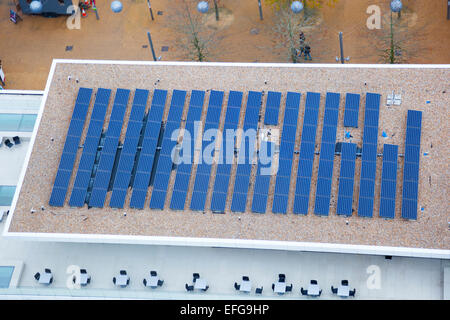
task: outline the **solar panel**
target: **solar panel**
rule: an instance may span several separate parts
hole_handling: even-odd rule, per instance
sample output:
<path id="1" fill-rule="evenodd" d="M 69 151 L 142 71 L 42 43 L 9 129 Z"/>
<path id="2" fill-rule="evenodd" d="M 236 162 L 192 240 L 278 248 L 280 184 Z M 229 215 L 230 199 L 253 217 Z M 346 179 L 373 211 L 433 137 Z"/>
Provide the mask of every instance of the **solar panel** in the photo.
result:
<path id="1" fill-rule="evenodd" d="M 273 159 L 273 154 L 274 146 L 272 142 L 265 141 L 261 141 L 258 155 L 257 170 L 255 181 L 253 198 L 252 207 L 252 211 L 258 213 L 265 213 L 266 211 L 267 199 L 271 176 L 271 167 Z"/>
<path id="2" fill-rule="evenodd" d="M 201 120 L 202 110 L 205 93 L 204 91 L 193 90 L 191 94 L 185 129 L 183 134 L 182 149 L 184 151 L 189 150 L 190 152 L 187 158 L 183 153 L 183 156 L 187 161 L 187 163 L 183 162 L 184 165 L 182 170 L 177 170 L 170 206 L 171 209 L 183 210 L 188 190 L 190 174 L 194 157 L 195 144 L 194 135 L 195 137 L 194 128 L 194 123 Z"/>
<path id="3" fill-rule="evenodd" d="M 403 178 L 402 205 L 402 218 L 413 220 L 417 220 L 418 192 L 419 169 L 420 157 L 420 144 L 421 134 L 422 112 L 414 110 L 408 110 L 407 117 L 407 123 L 405 145 L 404 167 Z"/>
<path id="4" fill-rule="evenodd" d="M 126 89 L 120 89 L 119 87 L 116 91 L 113 107 L 111 112 L 110 119 L 106 133 L 104 146 L 100 156 L 99 165 L 96 173 L 94 179 L 93 187 L 91 195 L 89 199 L 89 206 L 103 208 L 110 180 L 120 136 L 127 103 L 129 98 L 130 90 Z"/>
<path id="5" fill-rule="evenodd" d="M 344 127 L 353 127 L 357 128 L 358 126 L 359 107 L 360 103 L 360 95 L 358 94 L 347 93 L 346 96 L 345 106 L 344 119 Z"/>
<path id="6" fill-rule="evenodd" d="M 292 165 L 294 146 L 296 135 L 298 114 L 301 95 L 299 94 L 301 93 L 289 92 L 287 94 L 283 125 L 280 147 L 279 148 L 280 152 L 279 157 L 277 175 L 275 185 L 275 190 L 272 208 L 272 212 L 277 213 L 286 213 L 288 202 L 288 198 Z"/>
<path id="7" fill-rule="evenodd" d="M 264 124 L 269 125 L 277 125 L 278 123 L 278 117 L 281 98 L 281 94 L 282 93 L 278 92 L 269 91 L 266 103 L 266 109 L 265 113 Z"/>
<path id="8" fill-rule="evenodd" d="M 145 104 L 148 98 L 149 90 L 136 89 L 134 98 L 126 133 L 122 151 L 120 156 L 116 174 L 114 180 L 110 202 L 110 207 L 117 208 L 123 208 L 131 177 L 132 170 L 134 166 L 135 155 L 137 150 L 138 140 L 142 128 L 145 109 Z"/>
<path id="9" fill-rule="evenodd" d="M 151 107 L 148 113 L 146 124 L 145 122 L 144 138 L 141 144 L 141 151 L 138 159 L 135 177 L 133 183 L 133 190 L 130 201 L 130 207 L 133 208 L 143 209 L 145 204 L 146 197 L 151 175 L 151 169 L 153 165 L 154 157 L 157 145 L 165 103 L 167 96 L 167 91 L 156 89 L 153 94 Z"/>
<path id="10" fill-rule="evenodd" d="M 204 163 L 197 166 L 197 172 L 195 177 L 194 188 L 190 205 L 190 209 L 200 211 L 204 210 L 209 182 L 211 169 L 211 164 Z M 217 130 L 219 127 L 220 116 L 223 102 L 224 92 L 220 91 L 216 91 L 212 90 L 210 94 L 209 103 L 205 123 L 204 133 L 209 129 Z M 208 144 L 204 143 L 202 145 L 202 150 L 201 154 L 204 155 Z"/>
<path id="11" fill-rule="evenodd" d="M 351 216 L 352 214 L 353 191 L 354 185 L 355 162 L 356 156 L 356 151 L 357 145 L 353 143 L 342 143 L 341 156 L 340 170 L 339 183 L 338 193 L 337 208 L 336 213 L 339 215 L 344 215 Z"/>
<path id="12" fill-rule="evenodd" d="M 227 137 L 227 131 L 233 134 L 233 139 L 223 139 L 222 146 L 218 152 L 220 152 L 212 196 L 211 205 L 211 209 L 213 212 L 224 213 L 226 204 L 227 193 L 232 164 L 234 157 L 234 150 L 236 143 L 234 134 L 239 122 L 239 118 L 241 109 L 243 93 L 236 91 L 230 91 L 226 110 L 224 128 L 223 134 Z"/>
<path id="13" fill-rule="evenodd" d="M 239 150 L 236 178 L 231 207 L 231 211 L 236 212 L 243 212 L 245 211 L 247 195 L 251 170 L 251 160 L 253 159 L 254 147 L 244 135 L 241 140 L 241 144 Z M 256 132 L 258 125 L 259 114 L 262 96 L 261 92 L 250 91 L 248 95 L 243 128 L 244 134 L 248 130 L 253 130 Z"/>
<path id="14" fill-rule="evenodd" d="M 154 183 L 150 204 L 150 208 L 157 209 L 163 209 L 165 198 L 167 191 L 167 187 L 173 162 L 171 157 L 172 151 L 176 146 L 177 142 L 171 139 L 173 133 L 179 129 L 184 105 L 184 103 L 187 92 L 180 90 L 173 90 L 170 108 L 164 132 L 160 155 L 156 163 L 155 184 Z"/>
<path id="15" fill-rule="evenodd" d="M 381 183 L 380 206 L 380 217 L 393 219 L 395 216 L 396 183 L 397 177 L 397 168 L 398 146 L 396 145 L 385 144 L 383 154 L 382 176 Z"/>
<path id="16" fill-rule="evenodd" d="M 307 214 L 309 205 L 309 199 L 312 169 L 315 149 L 315 141 L 318 115 L 320 104 L 320 94 L 318 93 L 308 92 L 306 97 L 305 112 L 304 119 L 315 119 L 315 123 L 310 120 L 304 121 L 303 125 L 299 159 L 295 195 L 293 212 L 296 214 Z"/>
<path id="17" fill-rule="evenodd" d="M 377 147 L 378 133 L 378 124 L 380 100 L 381 96 L 379 94 L 367 93 L 366 97 L 364 126 L 362 150 L 362 156 L 360 182 L 358 212 L 358 216 L 367 217 L 373 217 L 374 190 L 376 174 Z"/>
<path id="18" fill-rule="evenodd" d="M 331 190 L 335 149 L 337 125 L 338 118 L 328 111 L 335 111 L 335 113 L 339 113 L 340 98 L 340 94 L 327 92 L 326 97 L 324 119 L 324 124 L 322 133 L 321 152 L 320 150 L 319 166 L 316 190 L 315 207 L 314 212 L 318 215 L 328 215 L 331 195 Z"/>
<path id="19" fill-rule="evenodd" d="M 69 128 L 64 147 L 65 151 L 62 153 L 59 166 L 57 173 L 58 181 L 55 176 L 55 182 L 57 182 L 59 186 L 53 185 L 52 192 L 49 201 L 49 205 L 54 206 L 63 206 L 65 199 L 70 178 L 72 172 L 76 154 L 87 114 L 92 93 L 93 90 L 89 88 L 85 88 L 81 87 L 78 92 Z M 65 175 L 65 179 L 60 178 Z M 69 179 L 67 179 L 67 175 L 69 175 Z"/>

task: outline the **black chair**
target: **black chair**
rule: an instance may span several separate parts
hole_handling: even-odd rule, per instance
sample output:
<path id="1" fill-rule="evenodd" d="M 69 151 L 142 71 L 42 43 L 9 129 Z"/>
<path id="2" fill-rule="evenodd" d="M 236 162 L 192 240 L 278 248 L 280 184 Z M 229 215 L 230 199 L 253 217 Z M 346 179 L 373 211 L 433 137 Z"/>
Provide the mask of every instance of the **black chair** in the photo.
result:
<path id="1" fill-rule="evenodd" d="M 16 145 L 19 145 L 21 142 L 19 136 L 15 136 L 14 138 L 13 136 L 13 140 Z"/>
<path id="2" fill-rule="evenodd" d="M 190 286 L 187 284 L 185 284 L 185 287 L 187 291 L 193 291 L 194 290 L 194 286 Z"/>
<path id="3" fill-rule="evenodd" d="M 308 294 L 307 290 L 303 289 L 303 288 L 302 286 L 300 291 L 302 295 L 307 295 Z"/>
<path id="4" fill-rule="evenodd" d="M 38 271 L 34 276 L 34 277 L 38 282 L 40 278 L 40 274 Z"/>
<path id="5" fill-rule="evenodd" d="M 322 290 L 321 291 L 320 289 L 318 297 L 319 296 L 321 296 Z"/>
<path id="6" fill-rule="evenodd" d="M 144 277 L 143 282 L 144 286 L 147 286 L 147 281 Z"/>
<path id="7" fill-rule="evenodd" d="M 272 284 L 272 290 L 274 291 L 275 284 Z"/>
<path id="8" fill-rule="evenodd" d="M 263 290 L 263 287 L 259 288 L 256 288 L 255 293 L 256 294 L 262 294 Z"/>
<path id="9" fill-rule="evenodd" d="M 157 284 L 158 286 L 162 286 L 164 282 L 164 280 L 158 280 Z"/>
<path id="10" fill-rule="evenodd" d="M 51 277 L 49 281 L 49 283 L 50 285 L 53 281 L 53 277 Z"/>
<path id="11" fill-rule="evenodd" d="M 244 281 L 249 281 L 249 277 L 247 276 L 243 276 L 242 279 Z"/>
<path id="12" fill-rule="evenodd" d="M 317 280 L 311 280 L 310 283 L 313 284 L 317 285 L 318 281 L 317 283 Z"/>
<path id="13" fill-rule="evenodd" d="M 237 284 L 237 282 L 234 283 L 234 287 L 236 290 L 240 290 L 240 286 L 241 285 Z"/>
<path id="14" fill-rule="evenodd" d="M 51 270 L 47 268 L 45 269 L 45 273 L 51 273 Z"/>
<path id="15" fill-rule="evenodd" d="M 87 279 L 87 284 L 90 284 L 91 280 L 91 276 L 90 275 Z"/>
<path id="16" fill-rule="evenodd" d="M 342 286 L 348 286 L 348 280 L 342 280 L 341 283 Z"/>
<path id="17" fill-rule="evenodd" d="M 208 290 L 209 286 L 207 286 L 203 289 L 200 289 L 205 292 Z"/>
<path id="18" fill-rule="evenodd" d="M 285 278 L 286 278 L 285 274 L 280 274 L 278 275 L 279 277 L 279 282 L 285 282 Z"/>
<path id="19" fill-rule="evenodd" d="M 155 271 L 150 271 L 150 275 L 153 276 L 157 276 L 157 272 Z"/>
<path id="20" fill-rule="evenodd" d="M 333 288 L 335 287 L 331 286 L 331 290 L 333 294 L 337 294 L 338 290 L 338 288 Z"/>
<path id="21" fill-rule="evenodd" d="M 289 285 L 291 286 L 286 286 L 286 292 L 291 292 L 293 287 L 293 284 Z"/>
<path id="22" fill-rule="evenodd" d="M 113 277 L 113 283 L 116 284 L 116 279 L 117 278 Z"/>
<path id="23" fill-rule="evenodd" d="M 356 289 L 352 290 L 354 291 L 350 290 L 349 292 L 349 296 L 355 297 Z"/>
<path id="24" fill-rule="evenodd" d="M 87 274 L 87 273 L 86 269 L 80 269 L 80 274 Z"/>
<path id="25" fill-rule="evenodd" d="M 195 280 L 201 277 L 200 276 L 199 273 L 193 273 L 193 282 L 197 281 Z"/>
<path id="26" fill-rule="evenodd" d="M 127 281 L 126 285 L 129 285 L 130 281 L 130 279 L 127 279 Z"/>
<path id="27" fill-rule="evenodd" d="M 120 275 L 127 275 L 127 274 L 126 270 L 120 270 Z"/>
<path id="28" fill-rule="evenodd" d="M 13 145 L 9 139 L 6 139 L 4 142 L 7 147 L 11 148 Z"/>

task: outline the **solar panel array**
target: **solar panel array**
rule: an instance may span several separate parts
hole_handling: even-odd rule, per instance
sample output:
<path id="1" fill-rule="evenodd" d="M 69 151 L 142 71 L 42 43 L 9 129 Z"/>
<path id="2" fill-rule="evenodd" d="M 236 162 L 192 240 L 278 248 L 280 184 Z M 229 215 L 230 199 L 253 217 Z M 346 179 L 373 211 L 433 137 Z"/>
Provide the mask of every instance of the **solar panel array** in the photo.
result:
<path id="1" fill-rule="evenodd" d="M 395 216 L 396 183 L 397 177 L 397 169 L 398 145 L 384 144 L 383 156 L 382 173 L 381 185 L 380 206 L 380 216 L 384 218 L 389 218 L 393 219 Z"/>
<path id="2" fill-rule="evenodd" d="M 358 126 L 359 107 L 360 103 L 360 96 L 359 94 L 347 93 L 346 96 L 345 106 L 344 119 L 344 127 L 353 127 L 357 128 Z"/>
<path id="3" fill-rule="evenodd" d="M 410 219 L 414 220 L 417 219 L 418 193 L 419 166 L 420 154 L 421 125 L 422 123 L 422 111 L 408 110 L 407 117 L 407 122 L 405 146 L 404 166 L 403 177 L 402 210 L 401 216 L 406 219 Z"/>
<path id="4" fill-rule="evenodd" d="M 93 172 L 93 168 L 97 153 L 100 139 L 103 129 L 103 125 L 108 107 L 111 91 L 110 89 L 98 88 L 91 117 L 86 138 L 83 146 L 83 150 L 69 203 L 70 206 L 77 207 L 81 207 L 85 204 L 88 188 L 91 181 L 91 176 Z"/>
<path id="5" fill-rule="evenodd" d="M 339 215 L 345 215 L 349 216 L 352 215 L 353 189 L 354 187 L 354 177 L 355 169 L 356 151 L 357 145 L 353 143 L 342 143 L 340 170 L 338 196 L 336 213 Z"/>
<path id="6" fill-rule="evenodd" d="M 160 154 L 157 163 L 154 184 L 150 204 L 150 208 L 163 210 L 171 171 L 173 166 L 172 155 L 172 151 L 177 144 L 176 138 L 172 135 L 179 130 L 187 92 L 182 90 L 173 90 L 172 98 L 168 116 L 164 131 Z"/>
<path id="7" fill-rule="evenodd" d="M 319 164 L 318 175 L 316 189 L 315 205 L 314 212 L 319 215 L 328 215 L 329 211 L 331 192 L 333 170 L 336 139 L 336 134 L 339 114 L 340 94 L 336 93 L 327 92 L 326 97 L 323 125 Z"/>
<path id="8" fill-rule="evenodd" d="M 187 91 L 173 90 L 168 117 L 162 132 L 161 127 L 167 96 L 167 90 L 154 90 L 151 109 L 145 113 L 149 90 L 136 89 L 127 127 L 124 142 L 120 149 L 120 136 L 130 93 L 128 89 L 117 89 L 106 133 L 103 129 L 112 90 L 100 88 L 97 91 L 69 204 L 75 207 L 82 207 L 86 202 L 92 207 L 103 207 L 107 192 L 112 190 L 110 207 L 123 209 L 129 188 L 132 184 L 130 207 L 142 209 L 145 204 L 148 187 L 154 180 L 150 208 L 163 209 L 172 170 L 177 170 L 170 205 L 171 209 L 183 210 L 187 198 L 195 147 L 195 123 L 201 120 L 206 91 L 192 90 L 182 144 L 178 145 L 176 133 L 180 127 Z M 222 143 L 218 150 L 204 142 L 209 129 L 219 130 L 224 92 L 212 90 L 210 94 L 204 127 L 201 156 L 213 150 L 212 159 L 219 152 L 219 161 L 212 191 L 211 208 L 213 212 L 225 213 L 231 170 L 236 152 L 238 156 L 234 189 L 231 198 L 231 212 L 245 212 L 255 149 L 250 136 L 258 131 L 262 93 L 254 91 L 248 93 L 240 147 L 236 148 L 236 131 L 239 123 L 243 92 L 230 91 L 226 110 Z M 376 173 L 380 94 L 366 93 L 358 212 L 359 216 L 372 217 Z M 329 211 L 340 99 L 340 94 L 327 92 L 326 96 L 315 199 L 314 213 L 327 216 Z M 315 144 L 320 102 L 320 93 L 308 92 L 306 98 L 293 209 L 294 214 L 308 214 L 310 190 L 315 152 Z M 287 210 L 298 115 L 301 94 L 292 92 L 287 92 L 272 212 L 285 214 Z M 92 89 L 80 88 L 78 94 L 49 202 L 53 206 L 63 206 L 90 103 Z M 406 219 L 417 219 L 419 166 L 422 112 L 408 109 L 407 121 L 403 179 L 402 217 Z M 336 214 L 350 216 L 352 211 L 357 144 L 341 142 L 341 157 Z M 384 143 L 380 201 L 380 218 L 395 218 L 398 146 Z M 257 155 L 256 172 L 251 211 L 264 214 L 267 210 L 268 193 L 271 179 L 273 142 L 261 140 Z M 205 209 L 212 164 L 203 159 L 197 166 L 190 209 L 201 211 Z M 282 93 L 270 91 L 266 103 L 265 124 L 278 125 L 278 114 Z M 359 95 L 346 94 L 346 112 L 358 112 Z M 188 162 L 173 166 L 172 154 L 174 149 L 178 152 L 189 152 Z M 178 154 L 180 160 L 188 155 Z M 229 129 L 233 135 L 226 134 Z M 213 136 L 218 139 L 215 130 Z"/>
<path id="9" fill-rule="evenodd" d="M 293 212 L 296 214 L 307 214 L 308 210 L 309 202 L 310 189 L 315 151 L 315 143 L 318 117 L 320 102 L 320 93 L 307 92 L 305 107 L 301 140 L 300 151 L 297 175 L 296 187 Z"/>
<path id="10" fill-rule="evenodd" d="M 223 134 L 227 137 L 227 132 L 234 137 L 232 139 L 226 138 L 222 140 L 222 144 L 219 152 L 219 161 L 217 167 L 211 203 L 211 211 L 219 213 L 224 213 L 225 211 L 227 195 L 231 170 L 234 157 L 234 150 L 236 146 L 236 137 L 235 132 L 238 127 L 241 108 L 242 103 L 243 93 L 238 91 L 230 91 L 227 104 Z"/>
<path id="11" fill-rule="evenodd" d="M 186 200 L 191 172 L 195 146 L 194 133 L 195 127 L 195 123 L 201 120 L 202 111 L 205 93 L 204 91 L 192 90 L 189 106 L 182 143 L 183 145 L 182 151 L 189 150 L 190 152 L 190 160 L 186 163 L 179 163 L 177 166 L 177 171 L 170 206 L 171 209 L 183 210 Z"/>
<path id="12" fill-rule="evenodd" d="M 298 93 L 288 92 L 286 98 L 286 103 L 284 117 L 283 128 L 281 137 L 281 141 L 279 149 L 279 154 L 278 167 L 272 208 L 272 212 L 277 213 L 286 213 L 288 204 L 290 182 L 291 180 L 291 173 L 293 158 L 296 135 L 297 127 L 297 122 L 301 95 Z"/>
<path id="13" fill-rule="evenodd" d="M 271 167 L 273 160 L 273 154 L 274 146 L 272 142 L 264 140 L 261 140 L 257 158 L 257 169 L 254 186 L 254 191 L 252 205 L 252 211 L 258 213 L 265 213 L 266 211 L 268 197 L 268 193 L 271 177 Z M 269 91 L 266 106 L 265 117 L 270 117 L 263 122 L 270 125 L 278 125 L 278 115 L 281 98 L 281 93 Z"/>
<path id="14" fill-rule="evenodd" d="M 264 120 L 264 124 L 267 125 L 277 125 L 278 123 L 279 111 L 281 98 L 281 94 L 282 93 L 278 92 L 269 91 L 266 103 L 266 107 Z"/>
<path id="15" fill-rule="evenodd" d="M 133 183 L 133 190 L 130 201 L 130 207 L 133 208 L 143 209 L 145 204 L 147 192 L 149 187 L 152 169 L 161 128 L 161 124 L 167 96 L 167 91 L 165 90 L 156 89 L 153 94 L 152 103 L 144 125 L 144 135 L 138 144 L 141 148 L 138 158 L 136 171 Z"/>
<path id="16" fill-rule="evenodd" d="M 254 155 L 254 146 L 251 146 L 250 139 L 246 139 L 245 135 L 243 135 L 240 143 L 237 168 L 231 207 L 231 211 L 236 212 L 244 212 L 246 208 L 247 194 L 249 186 L 250 176 L 252 167 L 252 163 Z M 247 104 L 243 126 L 243 133 L 252 131 L 257 132 L 262 96 L 261 92 L 250 91 L 248 95 Z"/>
<path id="17" fill-rule="evenodd" d="M 127 89 L 117 89 L 112 110 L 101 153 L 98 167 L 94 179 L 92 192 L 89 199 L 89 206 L 103 208 L 110 181 L 113 167 L 119 142 L 124 117 L 127 107 L 130 91 Z"/>
<path id="18" fill-rule="evenodd" d="M 211 172 L 212 164 L 204 162 L 198 164 L 195 179 L 194 188 L 191 200 L 190 207 L 191 209 L 200 211 L 204 210 Z M 209 104 L 204 127 L 204 133 L 211 129 L 216 130 L 219 128 L 220 119 L 222 108 L 224 93 L 223 91 L 216 91 L 212 90 L 210 94 Z M 209 145 L 203 142 L 202 147 L 202 155 L 205 155 L 205 150 Z"/>
<path id="19" fill-rule="evenodd" d="M 147 90 L 136 89 L 133 101 L 131 112 L 129 117 L 127 129 L 124 142 L 122 148 L 114 181 L 110 203 L 110 207 L 117 208 L 123 208 L 131 178 L 132 171 L 135 165 L 136 153 L 140 138 L 143 124 L 149 91 Z"/>
<path id="20" fill-rule="evenodd" d="M 89 106 L 92 93 L 93 90 L 89 88 L 85 88 L 81 87 L 79 90 L 65 142 L 57 173 L 52 190 L 49 202 L 50 206 L 63 206 L 67 192 L 79 144 Z"/>
<path id="21" fill-rule="evenodd" d="M 358 216 L 368 217 L 372 217 L 373 213 L 374 199 L 374 195 L 376 172 L 377 148 L 378 134 L 380 95 L 372 93 L 367 93 L 366 97 L 365 114 L 363 138 L 362 151 L 362 159 L 360 181 L 359 201 L 358 210 Z"/>

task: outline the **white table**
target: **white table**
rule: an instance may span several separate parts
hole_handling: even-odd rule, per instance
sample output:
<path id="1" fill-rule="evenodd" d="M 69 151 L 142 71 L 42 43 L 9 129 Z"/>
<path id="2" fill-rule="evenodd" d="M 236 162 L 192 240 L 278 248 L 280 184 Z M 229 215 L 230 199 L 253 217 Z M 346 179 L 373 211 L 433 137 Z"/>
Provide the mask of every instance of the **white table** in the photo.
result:
<path id="1" fill-rule="evenodd" d="M 147 281 L 146 286 L 149 287 L 157 287 L 158 285 L 159 277 L 157 276 L 151 276 L 148 278 L 146 278 L 146 283 Z"/>
<path id="2" fill-rule="evenodd" d="M 41 284 L 50 284 L 50 281 L 52 277 L 52 274 L 50 273 L 44 273 L 40 275 L 39 282 Z"/>
<path id="3" fill-rule="evenodd" d="M 277 282 L 276 284 L 275 282 L 274 292 L 279 293 L 285 293 L 286 291 L 286 283 L 284 282 Z"/>
<path id="4" fill-rule="evenodd" d="M 83 285 L 87 285 L 87 283 L 89 276 L 88 274 L 83 273 L 81 274 L 80 275 L 80 284 Z"/>
<path id="5" fill-rule="evenodd" d="M 240 285 L 240 289 L 239 290 L 243 292 L 251 292 L 251 281 L 242 281 Z"/>
<path id="6" fill-rule="evenodd" d="M 118 275 L 116 278 L 116 285 L 122 286 L 126 286 L 127 284 L 127 280 L 130 278 L 126 275 Z"/>
<path id="7" fill-rule="evenodd" d="M 308 286 L 307 293 L 308 295 L 313 296 L 318 296 L 320 292 L 320 288 L 318 284 L 311 284 Z"/>
<path id="8" fill-rule="evenodd" d="M 201 279 L 199 278 L 197 279 L 196 280 L 194 285 L 194 289 L 205 289 L 207 285 L 207 283 L 205 279 Z"/>
<path id="9" fill-rule="evenodd" d="M 337 296 L 338 294 L 338 296 L 347 297 L 349 296 L 349 286 L 344 286 L 340 285 L 338 288 Z"/>

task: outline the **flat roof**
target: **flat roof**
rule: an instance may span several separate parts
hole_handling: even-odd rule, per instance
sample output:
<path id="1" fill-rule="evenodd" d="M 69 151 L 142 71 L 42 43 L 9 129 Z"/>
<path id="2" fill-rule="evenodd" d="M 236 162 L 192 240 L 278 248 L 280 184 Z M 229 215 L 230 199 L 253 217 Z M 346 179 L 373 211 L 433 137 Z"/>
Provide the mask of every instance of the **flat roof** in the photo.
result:
<path id="1" fill-rule="evenodd" d="M 112 61 L 54 60 L 48 80 L 30 148 L 13 203 L 5 235 L 69 241 L 137 242 L 145 243 L 283 248 L 297 250 L 374 253 L 381 247 L 386 252 L 396 251 L 406 255 L 413 254 L 414 250 L 443 249 L 440 253 L 448 257 L 450 244 L 449 215 L 446 209 L 449 153 L 447 125 L 449 98 L 448 93 L 449 65 L 405 65 L 401 66 L 371 65 L 266 64 Z M 79 87 L 124 89 L 148 89 L 152 96 L 154 88 L 169 90 L 169 98 L 173 89 L 192 90 L 221 90 L 225 92 L 224 109 L 229 90 L 244 91 L 244 102 L 249 91 L 278 91 L 283 94 L 279 119 L 283 119 L 286 91 L 302 92 L 296 143 L 296 151 L 299 147 L 306 91 L 320 92 L 322 97 L 320 107 L 315 149 L 320 145 L 326 92 L 341 92 L 341 100 L 336 141 L 344 141 L 343 117 L 345 93 L 358 93 L 362 96 L 358 129 L 351 129 L 352 141 L 361 147 L 365 93 L 370 92 L 381 94 L 378 152 L 382 153 L 384 143 L 399 145 L 399 154 L 404 153 L 407 109 L 423 111 L 418 205 L 419 211 L 417 221 L 408 221 L 400 218 L 401 202 L 403 158 L 398 160 L 396 218 L 388 221 L 378 216 L 381 175 L 381 157 L 378 157 L 373 218 L 360 218 L 355 213 L 350 217 L 337 216 L 335 210 L 340 162 L 340 158 L 336 156 L 333 173 L 332 196 L 329 217 L 318 217 L 313 211 L 319 156 L 315 157 L 308 216 L 292 214 L 294 181 L 291 183 L 288 214 L 283 215 L 270 213 L 273 185 L 269 192 L 268 212 L 264 214 L 230 212 L 230 194 L 228 194 L 228 210 L 224 215 L 210 212 L 176 211 L 169 209 L 170 193 L 164 210 L 151 210 L 148 206 L 152 187 L 149 188 L 145 209 L 139 210 L 128 208 L 130 191 L 124 209 L 113 209 L 108 206 L 110 191 L 104 208 L 70 208 L 67 195 L 65 207 L 50 207 L 48 203 Z M 354 199 L 353 207 L 357 208 L 361 159 L 356 160 Z M 402 95 L 402 105 L 386 107 L 386 98 L 393 92 Z M 68 192 L 70 196 L 82 149 L 78 152 Z M 86 121 L 81 141 L 84 141 L 88 125 Z M 175 173 L 172 172 L 169 189 L 173 186 Z M 297 168 L 295 164 L 292 172 L 295 181 Z M 387 132 L 388 138 L 381 137 L 381 131 Z M 294 163 L 298 163 L 298 154 L 294 154 Z M 167 101 L 165 112 L 165 119 L 169 108 Z M 130 97 L 126 118 L 131 107 Z M 229 183 L 233 184 L 234 169 Z M 209 190 L 207 209 L 211 199 Z M 122 142 L 126 130 L 122 129 Z M 249 199 L 254 194 L 250 188 Z M 184 116 L 188 111 L 185 103 Z"/>

